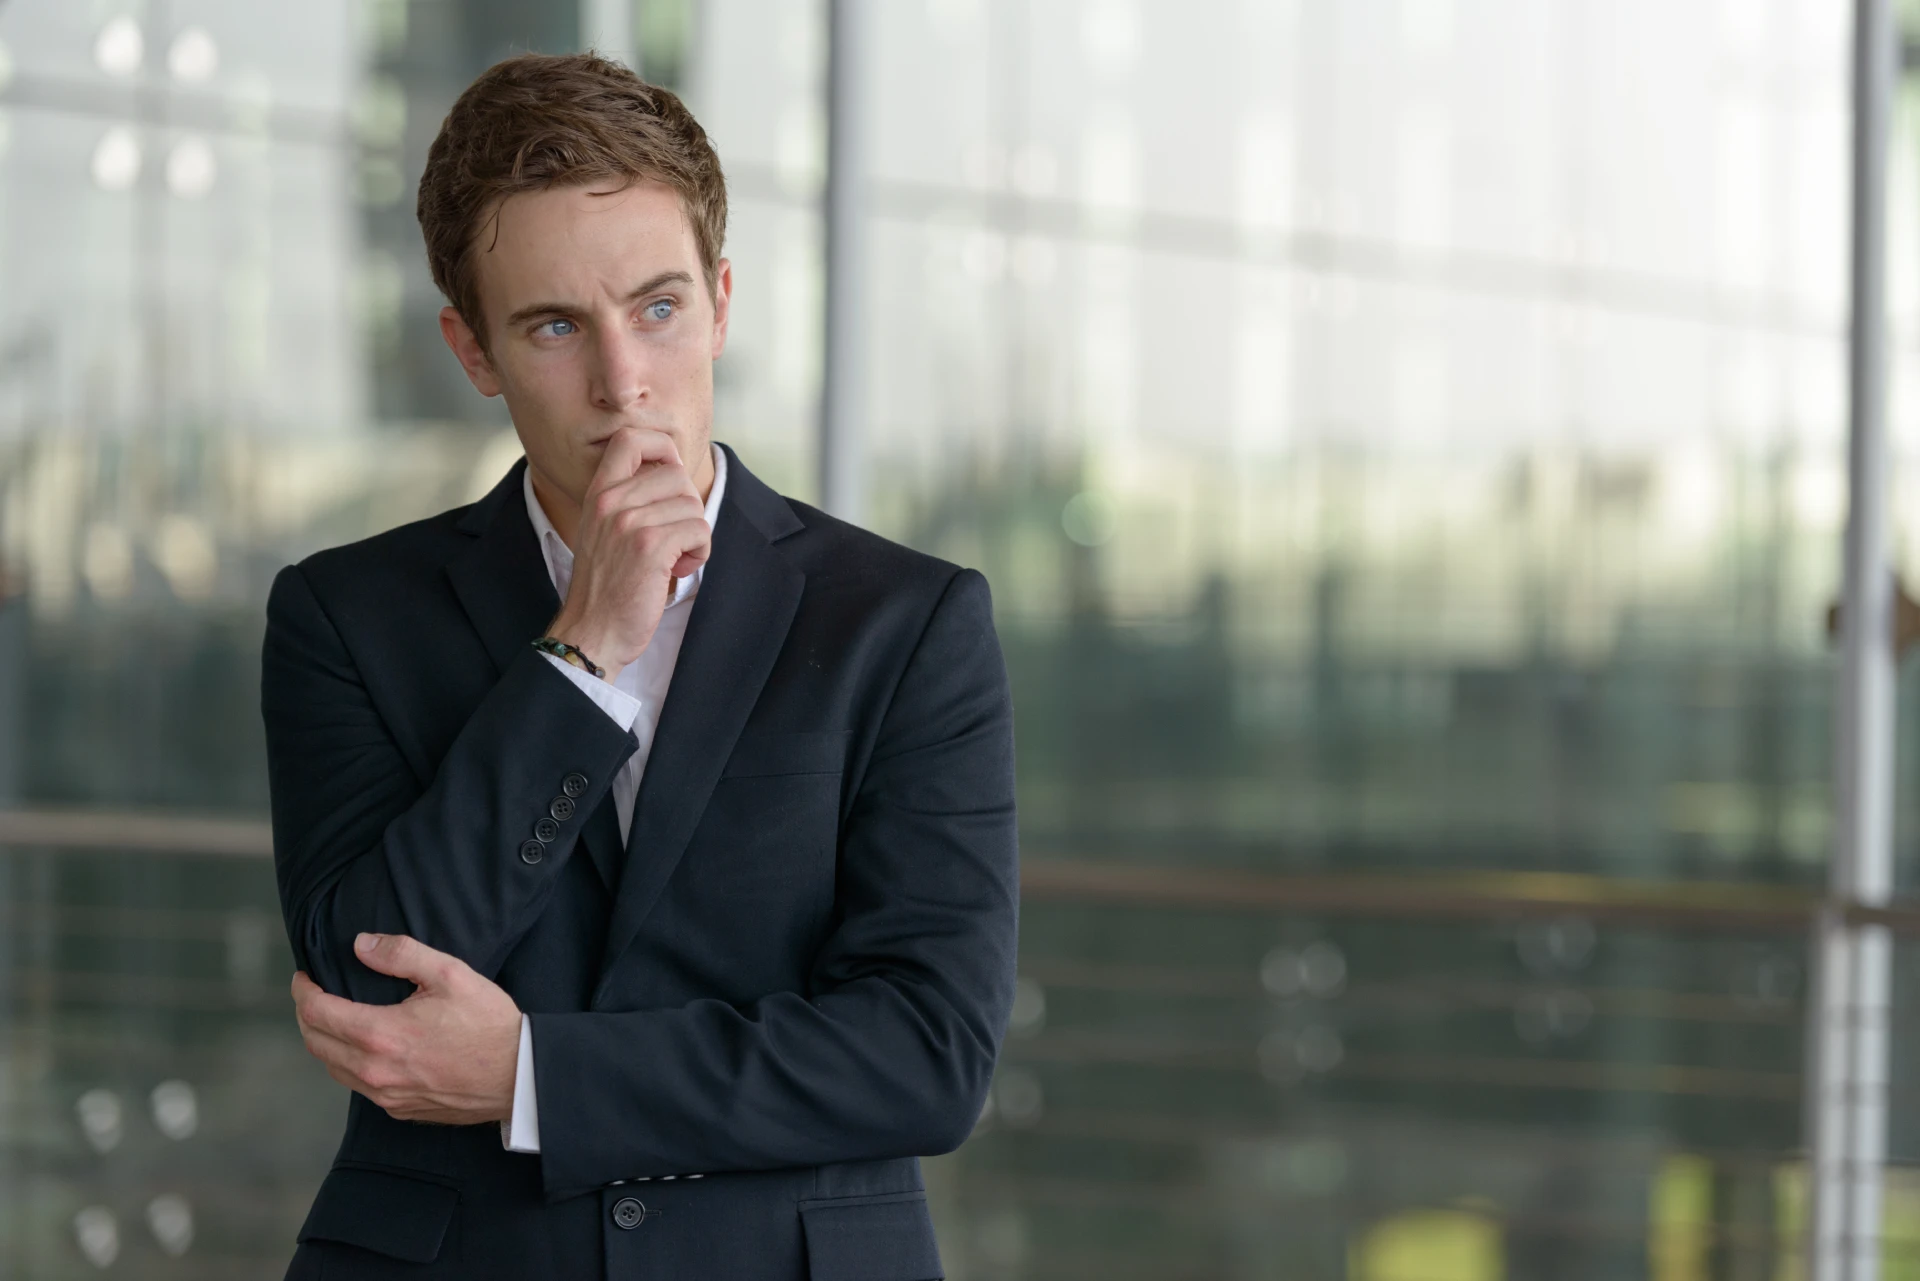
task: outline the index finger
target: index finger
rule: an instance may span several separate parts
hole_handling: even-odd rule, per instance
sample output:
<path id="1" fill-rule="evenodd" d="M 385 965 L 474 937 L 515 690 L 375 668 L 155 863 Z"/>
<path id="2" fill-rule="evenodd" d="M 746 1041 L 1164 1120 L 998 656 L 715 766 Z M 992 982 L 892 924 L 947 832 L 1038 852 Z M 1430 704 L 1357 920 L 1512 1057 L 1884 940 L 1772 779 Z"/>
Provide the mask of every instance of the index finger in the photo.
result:
<path id="1" fill-rule="evenodd" d="M 308 998 L 311 993 L 323 991 L 310 978 L 304 971 L 295 970 L 291 984 L 291 995 L 297 1007 L 301 1005 Z"/>
<path id="2" fill-rule="evenodd" d="M 297 1000 L 297 1016 L 302 1023 L 331 1037 L 357 1045 L 362 1045 L 387 1007 L 369 1006 L 334 996 L 316 987 Z"/>
<path id="3" fill-rule="evenodd" d="M 631 478 L 649 463 L 683 464 L 673 440 L 665 432 L 654 429 L 627 427 L 615 431 L 608 439 L 604 454 L 588 487 L 589 495 Z"/>

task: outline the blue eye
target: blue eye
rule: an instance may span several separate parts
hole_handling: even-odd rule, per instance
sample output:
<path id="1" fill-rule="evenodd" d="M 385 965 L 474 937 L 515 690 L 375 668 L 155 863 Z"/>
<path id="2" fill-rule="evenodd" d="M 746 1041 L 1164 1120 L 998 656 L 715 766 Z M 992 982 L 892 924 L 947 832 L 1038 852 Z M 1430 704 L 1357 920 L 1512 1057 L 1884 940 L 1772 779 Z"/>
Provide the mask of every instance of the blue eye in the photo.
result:
<path id="1" fill-rule="evenodd" d="M 536 328 L 536 333 L 556 337 L 563 337 L 568 336 L 578 331 L 578 326 L 573 321 L 563 318 L 556 318 L 543 323 Z"/>
<path id="2" fill-rule="evenodd" d="M 646 314 L 652 319 L 662 323 L 671 317 L 675 304 L 671 299 L 659 299 L 649 304 L 646 309 Z"/>

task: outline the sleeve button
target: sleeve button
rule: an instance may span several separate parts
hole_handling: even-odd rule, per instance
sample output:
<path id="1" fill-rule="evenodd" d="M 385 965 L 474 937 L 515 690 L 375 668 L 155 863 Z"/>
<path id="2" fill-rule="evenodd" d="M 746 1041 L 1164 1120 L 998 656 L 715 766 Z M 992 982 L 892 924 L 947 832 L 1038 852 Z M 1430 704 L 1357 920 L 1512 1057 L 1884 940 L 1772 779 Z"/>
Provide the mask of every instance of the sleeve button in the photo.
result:
<path id="1" fill-rule="evenodd" d="M 564 795 L 553 798 L 550 804 L 550 813 L 553 819 L 562 822 L 569 820 L 575 813 L 576 808 L 573 800 Z"/>
<path id="2" fill-rule="evenodd" d="M 519 856 L 522 862 L 531 865 L 538 864 L 544 858 L 545 846 L 539 839 L 528 839 L 519 848 Z"/>
<path id="3" fill-rule="evenodd" d="M 539 841 L 545 843 L 554 841 L 558 837 L 560 828 L 558 823 L 550 817 L 543 817 L 534 826 L 534 836 Z"/>
<path id="4" fill-rule="evenodd" d="M 574 771 L 565 776 L 562 783 L 562 790 L 569 799 L 578 799 L 588 789 L 589 781 L 585 775 Z"/>

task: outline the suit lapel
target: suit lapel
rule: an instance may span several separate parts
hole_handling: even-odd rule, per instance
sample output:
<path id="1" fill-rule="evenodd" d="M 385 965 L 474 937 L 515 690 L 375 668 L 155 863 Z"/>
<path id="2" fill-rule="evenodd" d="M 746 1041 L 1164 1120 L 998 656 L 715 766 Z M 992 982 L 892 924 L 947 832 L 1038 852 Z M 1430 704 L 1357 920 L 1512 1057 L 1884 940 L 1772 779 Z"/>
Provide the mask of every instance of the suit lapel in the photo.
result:
<path id="1" fill-rule="evenodd" d="M 785 501 L 751 475 L 728 450 L 728 481 L 716 522 L 713 557 L 706 568 L 668 690 L 636 802 L 624 867 L 618 886 L 601 985 L 603 991 L 614 962 L 630 944 L 680 860 L 783 645 L 804 588 L 805 576 L 772 543 L 803 527 Z"/>
<path id="2" fill-rule="evenodd" d="M 560 606 L 525 507 L 522 477 L 525 465 L 524 459 L 468 514 L 459 527 L 477 536 L 473 544 L 446 568 L 458 598 L 501 674 L 552 621 Z"/>
<path id="3" fill-rule="evenodd" d="M 448 564 L 447 571 L 456 594 L 499 673 L 503 673 L 547 627 L 561 607 L 525 505 L 523 483 L 524 459 L 466 515 L 459 528 L 476 536 L 472 545 Z M 586 821 L 581 843 L 604 885 L 614 887 L 621 852 L 617 824 L 610 796 Z"/>
<path id="4" fill-rule="evenodd" d="M 580 846 L 587 854 L 606 888 L 611 892 L 618 884 L 621 865 L 625 855 L 620 836 L 614 798 L 610 791 L 586 820 L 580 835 Z"/>

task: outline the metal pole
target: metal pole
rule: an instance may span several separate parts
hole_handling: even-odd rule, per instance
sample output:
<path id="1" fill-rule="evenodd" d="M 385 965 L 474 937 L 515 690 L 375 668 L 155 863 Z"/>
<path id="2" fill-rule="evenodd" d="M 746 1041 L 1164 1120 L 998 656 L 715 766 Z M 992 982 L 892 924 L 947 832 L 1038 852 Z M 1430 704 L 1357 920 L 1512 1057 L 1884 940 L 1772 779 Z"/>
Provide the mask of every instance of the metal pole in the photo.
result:
<path id="1" fill-rule="evenodd" d="M 828 119 L 828 160 L 823 209 L 825 238 L 824 361 L 817 463 L 820 506 L 839 517 L 859 524 L 865 505 L 864 206 L 866 159 L 864 108 L 865 0 L 829 0 Z"/>
<path id="2" fill-rule="evenodd" d="M 1854 0 L 1849 478 L 1834 775 L 1835 846 L 1830 874 L 1831 899 L 1815 926 L 1816 997 L 1810 1023 L 1808 1106 L 1811 1210 L 1808 1235 L 1809 1281 L 1877 1281 L 1879 1267 L 1886 1125 L 1891 944 L 1885 926 L 1849 926 L 1841 912 L 1848 903 L 1884 904 L 1891 892 L 1895 671 L 1887 501 L 1885 262 L 1886 177 L 1898 47 L 1890 0 Z"/>

